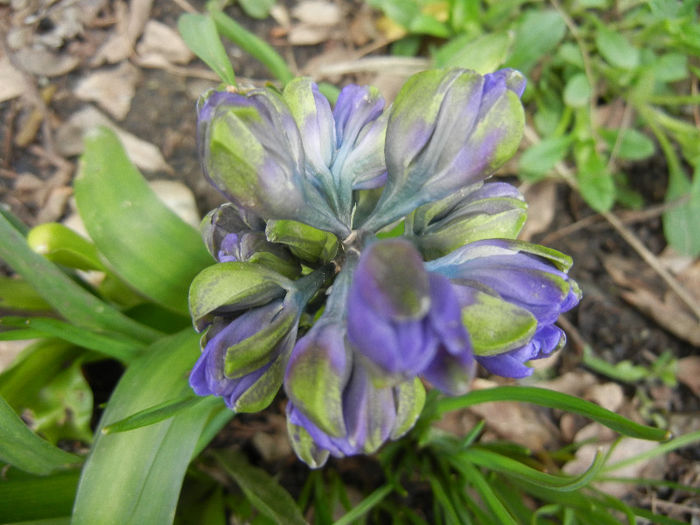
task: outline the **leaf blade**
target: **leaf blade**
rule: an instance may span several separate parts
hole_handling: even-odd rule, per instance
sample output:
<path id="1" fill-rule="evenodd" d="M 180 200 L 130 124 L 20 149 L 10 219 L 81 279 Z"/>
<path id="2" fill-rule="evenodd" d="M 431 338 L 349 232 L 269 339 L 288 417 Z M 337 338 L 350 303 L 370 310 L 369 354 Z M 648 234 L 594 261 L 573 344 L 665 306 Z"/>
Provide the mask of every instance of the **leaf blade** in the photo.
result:
<path id="1" fill-rule="evenodd" d="M 92 240 L 120 277 L 140 292 L 163 306 L 176 312 L 187 313 L 187 295 L 190 282 L 200 270 L 212 262 L 197 231 L 185 223 L 161 202 L 129 159 L 114 132 L 106 128 L 100 128 L 87 136 L 80 171 L 74 183 L 77 206 Z"/>
<path id="2" fill-rule="evenodd" d="M 194 53 L 204 62 L 226 83 L 230 85 L 236 85 L 234 72 L 224 47 L 219 37 L 216 26 L 210 16 L 190 13 L 184 13 L 178 20 L 178 31 L 189 48 Z"/>
<path id="3" fill-rule="evenodd" d="M 198 354 L 198 336 L 189 329 L 156 342 L 144 355 L 130 365 L 114 392 L 100 423 L 92 450 L 81 476 L 74 509 L 73 525 L 101 523 L 105 525 L 131 523 L 165 524 L 172 522 L 183 478 L 202 430 L 211 412 L 210 406 L 202 405 L 184 410 L 168 420 L 125 433 L 103 434 L 98 430 L 157 403 L 180 396 L 190 390 L 185 379 Z M 106 499 L 103 493 L 106 486 L 110 486 L 110 497 Z"/>
<path id="4" fill-rule="evenodd" d="M 81 458 L 55 447 L 32 432 L 24 423 L 5 400 L 0 395 L 0 435 L 2 443 L 0 450 L 0 461 L 7 463 L 27 472 L 35 474 L 48 474 L 57 469 L 80 462 Z"/>
<path id="5" fill-rule="evenodd" d="M 0 257 L 27 282 L 37 291 L 39 295 L 68 321 L 80 327 L 99 330 L 108 330 L 124 334 L 143 341 L 153 341 L 160 333 L 129 318 L 90 293 L 73 281 L 55 265 L 31 250 L 22 236 L 3 215 L 0 219 Z"/>
<path id="6" fill-rule="evenodd" d="M 502 386 L 486 389 L 473 391 L 463 396 L 442 399 L 437 402 L 437 413 L 441 415 L 450 411 L 482 403 L 494 401 L 516 401 L 527 402 L 551 408 L 555 408 L 579 414 L 599 422 L 626 436 L 657 441 L 667 440 L 670 436 L 667 430 L 645 426 L 622 417 L 617 414 L 592 403 L 566 394 L 538 387 L 514 386 Z"/>

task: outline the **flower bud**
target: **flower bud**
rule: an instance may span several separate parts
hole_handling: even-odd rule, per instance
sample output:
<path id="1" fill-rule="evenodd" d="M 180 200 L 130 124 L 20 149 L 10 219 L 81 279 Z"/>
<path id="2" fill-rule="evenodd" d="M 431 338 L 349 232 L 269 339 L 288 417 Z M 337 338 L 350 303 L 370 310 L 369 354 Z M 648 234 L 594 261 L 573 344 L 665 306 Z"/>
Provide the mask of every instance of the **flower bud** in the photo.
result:
<path id="1" fill-rule="evenodd" d="M 235 312 L 254 306 L 261 306 L 278 297 L 284 295 L 285 291 L 293 287 L 292 281 L 262 266 L 245 262 L 223 262 L 206 268 L 196 276 L 190 287 L 189 296 L 189 307 L 196 329 L 201 330 L 210 324 L 214 316 L 218 314 Z"/>
<path id="2" fill-rule="evenodd" d="M 389 439 L 396 439 L 412 428 L 423 407 L 425 393 L 422 384 L 415 378 L 393 386 L 379 387 L 374 384 L 369 373 L 361 363 L 356 360 L 342 396 L 342 408 L 345 425 L 345 433 L 339 436 L 330 435 L 312 422 L 304 411 L 291 402 L 287 406 L 288 429 L 293 448 L 299 457 L 313 468 L 321 467 L 325 462 L 329 454 L 337 457 L 374 453 Z"/>
<path id="3" fill-rule="evenodd" d="M 272 89 L 255 89 L 243 94 L 216 91 L 200 104 L 198 123 L 199 150 L 204 172 L 215 186 L 235 204 L 265 219 L 292 219 L 345 235 L 350 231 L 334 214 L 325 195 L 305 177 L 305 157 L 301 137 L 295 121 L 285 101 Z"/>
<path id="4" fill-rule="evenodd" d="M 524 88 L 524 79 L 518 71 L 504 70 L 483 76 L 471 70 L 453 69 L 428 71 L 416 74 L 404 84 L 391 109 L 387 128 L 385 149 L 388 177 L 384 193 L 371 217 L 367 221 L 363 227 L 374 231 L 404 216 L 420 205 L 443 198 L 460 189 L 485 179 L 516 152 L 524 130 L 524 113 L 519 98 Z"/>
<path id="5" fill-rule="evenodd" d="M 412 230 L 417 247 L 427 260 L 443 256 L 468 243 L 489 238 L 502 238 L 515 239 L 525 222 L 527 214 L 527 205 L 518 190 L 508 183 L 495 182 L 470 186 L 442 200 L 422 206 L 416 210 L 409 218 L 407 229 Z"/>
<path id="6" fill-rule="evenodd" d="M 296 323 L 280 339 L 264 349 L 267 354 L 257 368 L 252 367 L 249 372 L 234 378 L 226 374 L 226 357 L 233 347 L 256 336 L 261 324 L 268 321 L 271 313 L 279 309 L 281 301 L 276 301 L 265 306 L 251 309 L 231 321 L 221 317 L 217 318 L 202 340 L 203 351 L 190 376 L 190 385 L 199 396 L 214 395 L 222 397 L 228 407 L 237 412 L 254 412 L 265 409 L 272 401 L 282 383 L 285 367 L 296 336 Z"/>
<path id="7" fill-rule="evenodd" d="M 445 349 L 450 354 L 458 355 L 467 363 L 471 363 L 469 339 L 461 324 L 460 307 L 448 280 L 441 276 L 428 273 L 416 249 L 406 240 L 393 239 L 376 242 L 365 249 L 357 266 L 350 289 L 347 308 L 348 340 L 373 369 L 376 382 L 394 383 L 423 373 L 430 365 L 440 349 Z"/>
<path id="8" fill-rule="evenodd" d="M 581 293 L 577 283 L 567 275 L 572 259 L 557 251 L 519 241 L 497 239 L 474 242 L 426 264 L 429 270 L 450 278 L 462 308 L 462 320 L 470 335 L 477 361 L 493 372 L 510 377 L 524 377 L 533 371 L 524 365 L 525 361 L 546 356 L 564 344 L 564 333 L 553 324 L 561 314 L 573 308 L 580 301 Z"/>

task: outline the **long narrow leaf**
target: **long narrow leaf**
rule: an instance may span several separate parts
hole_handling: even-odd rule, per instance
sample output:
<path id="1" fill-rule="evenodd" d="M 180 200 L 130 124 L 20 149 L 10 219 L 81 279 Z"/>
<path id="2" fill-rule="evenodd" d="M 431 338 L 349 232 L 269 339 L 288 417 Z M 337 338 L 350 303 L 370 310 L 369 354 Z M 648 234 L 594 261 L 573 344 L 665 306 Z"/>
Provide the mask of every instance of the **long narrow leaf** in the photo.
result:
<path id="1" fill-rule="evenodd" d="M 496 517 L 500 525 L 517 525 L 517 522 L 498 497 L 481 473 L 472 465 L 466 462 L 455 461 L 451 464 L 475 487 L 486 505 Z"/>
<path id="2" fill-rule="evenodd" d="M 213 454 L 224 469 L 235 481 L 243 491 L 251 504 L 264 514 L 273 519 L 275 523 L 287 525 L 305 524 L 306 522 L 291 496 L 266 472 L 249 464 L 246 459 L 236 453 L 221 453 L 217 452 Z"/>
<path id="3" fill-rule="evenodd" d="M 111 331 L 121 333 L 143 341 L 153 341 L 160 333 L 127 317 L 93 295 L 66 276 L 61 270 L 42 256 L 35 253 L 30 249 L 22 235 L 2 216 L 0 220 L 0 257 L 27 282 L 31 284 L 41 297 L 57 311 L 66 320 L 77 326 L 102 331 Z"/>
<path id="4" fill-rule="evenodd" d="M 27 472 L 35 474 L 47 474 L 57 469 L 81 462 L 81 458 L 57 448 L 33 433 L 13 410 L 3 397 L 0 397 L 0 454 L 0 462 L 7 463 Z"/>
<path id="5" fill-rule="evenodd" d="M 46 318 L 30 318 L 6 317 L 0 319 L 0 326 L 6 326 L 19 328 L 23 330 L 35 331 L 40 337 L 54 337 L 74 344 L 81 347 L 93 350 L 106 356 L 115 358 L 125 362 L 131 361 L 144 346 L 136 341 L 128 341 L 112 336 L 97 334 L 56 319 Z"/>
<path id="6" fill-rule="evenodd" d="M 66 471 L 47 476 L 4 480 L 0 485 L 0 523 L 30 522 L 28 520 L 51 520 L 51 524 L 62 523 L 61 518 L 70 516 L 79 477 L 79 471 Z"/>
<path id="7" fill-rule="evenodd" d="M 606 472 L 611 472 L 619 469 L 625 466 L 656 457 L 691 444 L 700 440 L 700 431 L 694 432 L 679 436 L 652 449 L 636 455 L 606 466 L 603 470 Z"/>
<path id="8" fill-rule="evenodd" d="M 334 522 L 334 525 L 349 525 L 355 522 L 367 513 L 384 499 L 388 495 L 392 492 L 393 487 L 389 485 L 385 485 L 375 490 L 358 504 L 349 512 Z"/>
<path id="9" fill-rule="evenodd" d="M 74 183 L 77 206 L 92 240 L 110 263 L 116 274 L 135 289 L 165 307 L 181 313 L 187 313 L 187 295 L 190 283 L 196 274 L 205 267 L 213 263 L 196 229 L 184 222 L 162 203 L 129 159 L 114 132 L 106 128 L 100 128 L 87 136 L 79 174 Z"/>
<path id="10" fill-rule="evenodd" d="M 215 398 L 208 398 L 198 397 L 191 393 L 174 400 L 169 400 L 138 412 L 126 418 L 111 424 L 102 429 L 102 434 L 108 434 L 128 431 L 154 424 L 169 418 L 186 409 L 203 402 L 215 403 L 220 404 L 220 401 Z"/>
<path id="11" fill-rule="evenodd" d="M 662 441 L 671 437 L 668 431 L 639 424 L 592 403 L 572 396 L 551 390 L 536 387 L 514 386 L 503 386 L 473 391 L 463 396 L 442 399 L 438 401 L 437 413 L 442 414 L 454 410 L 482 403 L 497 401 L 514 401 L 527 402 L 543 406 L 562 410 L 582 415 L 598 422 L 624 435 L 649 440 Z"/>
<path id="12" fill-rule="evenodd" d="M 211 9 L 210 14 L 213 19 L 220 34 L 234 43 L 246 52 L 261 62 L 271 73 L 276 78 L 284 85 L 295 77 L 283 59 L 271 46 L 236 22 L 235 20 L 217 9 Z"/>
<path id="13" fill-rule="evenodd" d="M 219 37 L 216 26 L 210 16 L 190 13 L 181 15 L 178 21 L 178 29 L 187 46 L 221 78 L 225 83 L 235 86 L 235 77 L 233 69 L 224 47 Z"/>
<path id="14" fill-rule="evenodd" d="M 102 435 L 100 429 L 156 404 L 182 396 L 189 391 L 186 376 L 199 354 L 197 335 L 189 329 L 156 342 L 143 356 L 131 363 L 114 392 L 100 423 L 92 450 L 84 468 L 78 489 L 72 525 L 168 524 L 172 522 L 184 475 L 203 428 L 210 415 L 211 406 L 206 404 L 191 407 L 164 421 L 128 432 Z"/>
<path id="15" fill-rule="evenodd" d="M 592 464 L 587 471 L 578 476 L 555 476 L 541 472 L 509 457 L 478 447 L 473 447 L 459 453 L 459 458 L 483 467 L 518 478 L 527 482 L 546 487 L 552 490 L 568 492 L 578 490 L 592 481 L 603 465 L 604 461 L 604 454 L 598 453 Z"/>

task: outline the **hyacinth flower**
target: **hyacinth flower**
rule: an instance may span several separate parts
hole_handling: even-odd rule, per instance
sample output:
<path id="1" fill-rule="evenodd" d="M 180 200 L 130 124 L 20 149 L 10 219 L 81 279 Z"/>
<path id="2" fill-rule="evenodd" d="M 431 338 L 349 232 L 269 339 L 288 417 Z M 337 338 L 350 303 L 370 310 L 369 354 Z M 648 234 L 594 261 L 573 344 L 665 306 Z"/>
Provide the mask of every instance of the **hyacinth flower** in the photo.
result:
<path id="1" fill-rule="evenodd" d="M 324 313 L 308 333 L 299 339 L 291 354 L 285 377 L 284 386 L 290 401 L 287 406 L 288 428 L 293 447 L 298 456 L 314 469 L 322 466 L 330 454 L 337 457 L 374 453 L 387 439 L 396 439 L 406 433 L 414 424 L 423 406 L 425 394 L 422 384 L 414 377 L 389 386 L 376 385 L 363 359 L 355 355 L 347 339 L 345 323 L 347 298 L 354 265 L 353 260 L 345 266 L 335 282 Z"/>
<path id="2" fill-rule="evenodd" d="M 202 235 L 217 264 L 201 272 L 191 286 L 190 306 L 196 329 L 203 331 L 201 356 L 191 375 L 192 388 L 201 395 L 219 395 L 236 411 L 250 411 L 266 406 L 284 381 L 290 439 L 298 456 L 313 468 L 323 465 L 327 458 L 369 453 L 412 428 L 425 400 L 423 381 L 450 396 L 468 391 L 477 361 L 500 376 L 523 377 L 532 373 L 526 362 L 549 354 L 564 343 L 563 333 L 554 324 L 559 314 L 572 308 L 581 297 L 576 283 L 567 276 L 571 261 L 559 252 L 515 241 L 526 217 L 526 204 L 513 185 L 483 182 L 516 151 L 525 124 L 520 98 L 526 82 L 520 73 L 506 69 L 487 75 L 459 69 L 422 72 L 410 78 L 389 109 L 375 90 L 351 85 L 342 90 L 334 109 L 309 79 L 295 79 L 281 93 L 269 88 L 210 94 L 199 106 L 199 147 L 206 175 L 231 201 L 205 218 Z M 403 219 L 403 237 L 379 240 L 379 231 Z M 301 315 L 312 321 L 297 338 Z"/>
<path id="3" fill-rule="evenodd" d="M 450 278 L 462 308 L 462 319 L 470 334 L 476 360 L 492 373 L 507 377 L 521 378 L 532 374 L 532 369 L 526 366 L 525 362 L 547 356 L 565 344 L 565 333 L 554 325 L 559 315 L 573 308 L 580 301 L 581 293 L 577 283 L 567 275 L 572 263 L 569 257 L 557 251 L 519 241 L 500 239 L 491 239 L 470 243 L 441 258 L 426 263 L 427 270 Z"/>

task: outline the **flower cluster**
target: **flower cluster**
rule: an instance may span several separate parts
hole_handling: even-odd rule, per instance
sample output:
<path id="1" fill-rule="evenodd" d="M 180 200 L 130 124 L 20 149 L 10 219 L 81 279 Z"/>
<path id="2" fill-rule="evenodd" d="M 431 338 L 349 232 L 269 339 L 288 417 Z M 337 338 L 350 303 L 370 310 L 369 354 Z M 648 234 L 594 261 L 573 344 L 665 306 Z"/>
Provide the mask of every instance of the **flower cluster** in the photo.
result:
<path id="1" fill-rule="evenodd" d="M 429 71 L 410 77 L 389 109 L 375 89 L 352 85 L 341 91 L 334 109 L 309 79 L 295 79 L 280 92 L 272 88 L 215 92 L 204 97 L 198 109 L 198 142 L 205 176 L 231 201 L 206 216 L 201 226 L 207 247 L 218 262 L 198 275 L 190 289 L 190 307 L 196 329 L 203 331 L 201 356 L 189 379 L 196 394 L 221 396 L 231 409 L 241 412 L 259 411 L 269 405 L 282 385 L 288 398 L 287 411 L 290 438 L 297 455 L 313 468 L 323 465 L 328 457 L 375 452 L 386 440 L 399 438 L 413 426 L 425 402 L 425 383 L 451 396 L 467 392 L 477 362 L 494 374 L 520 379 L 532 373 L 527 361 L 547 356 L 564 344 L 564 333 L 554 324 L 560 314 L 577 305 L 581 291 L 567 273 L 572 260 L 557 251 L 515 240 L 526 218 L 526 204 L 517 189 L 507 183 L 483 181 L 517 151 L 525 120 L 520 98 L 526 83 L 520 73 L 507 69 L 486 75 L 458 69 Z"/>

